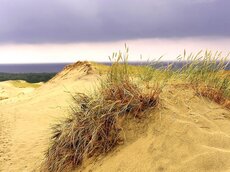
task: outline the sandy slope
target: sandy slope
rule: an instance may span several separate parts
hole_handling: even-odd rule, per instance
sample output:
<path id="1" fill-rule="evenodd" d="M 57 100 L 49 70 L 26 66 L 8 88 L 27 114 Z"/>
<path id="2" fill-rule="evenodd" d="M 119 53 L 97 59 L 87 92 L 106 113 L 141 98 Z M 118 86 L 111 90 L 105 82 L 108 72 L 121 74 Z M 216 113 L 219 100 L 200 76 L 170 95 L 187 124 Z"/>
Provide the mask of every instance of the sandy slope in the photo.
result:
<path id="1" fill-rule="evenodd" d="M 81 72 L 86 67 L 82 66 L 75 70 L 75 75 L 70 74 L 71 77 L 63 82 L 61 73 L 55 80 L 50 81 L 39 88 L 31 90 L 31 88 L 24 88 L 18 89 L 8 83 L 6 88 L 5 83 L 1 83 L 0 87 L 6 91 L 11 92 L 16 89 L 16 94 L 8 95 L 8 99 L 0 100 L 0 171 L 8 171 L 12 172 L 31 171 L 36 170 L 42 161 L 43 155 L 49 141 L 50 132 L 50 128 L 52 124 L 57 122 L 69 113 L 69 105 L 71 102 L 71 92 L 74 93 L 75 91 L 88 92 L 93 89 L 93 85 L 97 82 L 98 76 L 95 74 L 87 74 L 87 72 Z M 80 76 L 84 78 L 79 79 Z M 19 93 L 24 92 L 23 95 Z"/>
<path id="2" fill-rule="evenodd" d="M 209 101 L 196 97 L 192 91 L 185 88 L 176 86 L 176 87 L 169 86 L 164 91 L 162 98 L 163 106 L 161 110 L 152 113 L 152 120 L 144 121 L 149 125 L 143 130 L 143 126 L 135 127 L 135 130 L 140 131 L 141 129 L 143 134 L 134 134 L 127 138 L 126 144 L 104 158 L 100 158 L 96 163 L 92 163 L 83 170 L 88 171 L 107 171 L 108 169 L 112 172 L 123 171 L 176 171 L 174 172 L 183 171 L 199 171 L 214 171 L 230 171 L 230 112 Z"/>
<path id="3" fill-rule="evenodd" d="M 224 109 L 218 105 L 207 100 L 196 96 L 192 90 L 182 86 L 178 86 L 172 85 L 165 88 L 161 97 L 162 107 L 151 113 L 149 118 L 140 121 L 136 120 L 132 120 L 125 125 L 126 136 L 126 140 L 125 144 L 117 148 L 112 152 L 105 156 L 98 157 L 96 161 L 89 161 L 79 170 L 84 171 L 172 171 L 230 171 L 230 112 Z M 98 81 L 98 75 L 85 64 L 76 64 L 68 67 L 55 78 L 37 89 L 23 88 L 25 92 L 21 97 L 14 93 L 7 99 L 0 101 L 0 171 L 10 172 L 25 171 L 36 171 L 42 160 L 49 141 L 50 133 L 50 126 L 68 114 L 69 104 L 71 101 L 71 92 L 89 92 Z M 8 85 L 4 89 L 13 91 L 14 87 Z M 0 83 L 0 88 L 4 87 Z"/>

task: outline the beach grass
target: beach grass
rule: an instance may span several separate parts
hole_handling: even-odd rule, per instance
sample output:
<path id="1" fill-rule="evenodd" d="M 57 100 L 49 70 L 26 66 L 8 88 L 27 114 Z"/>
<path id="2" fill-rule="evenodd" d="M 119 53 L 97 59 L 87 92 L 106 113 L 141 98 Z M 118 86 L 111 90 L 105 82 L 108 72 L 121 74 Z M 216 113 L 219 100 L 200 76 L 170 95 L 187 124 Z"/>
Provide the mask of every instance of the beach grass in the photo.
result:
<path id="1" fill-rule="evenodd" d="M 126 117 L 139 118 L 148 117 L 151 109 L 155 109 L 160 104 L 160 95 L 165 86 L 170 83 L 169 80 L 179 80 L 186 84 L 194 90 L 197 96 L 203 96 L 227 108 L 230 108 L 230 73 L 224 70 L 228 64 L 227 57 L 222 57 L 220 52 L 213 53 L 208 51 L 204 52 L 201 51 L 196 54 L 191 54 L 187 56 L 185 51 L 183 56 L 178 57 L 178 61 L 183 61 L 183 67 L 177 70 L 173 69 L 173 63 L 163 68 L 155 68 L 152 62 L 144 66 L 133 66 L 128 64 L 128 56 L 129 50 L 125 46 L 125 51 L 121 52 L 115 53 L 109 58 L 111 62 L 111 66 L 107 66 L 102 69 L 100 75 L 106 76 L 101 81 L 99 88 L 95 89 L 95 94 L 88 95 L 80 93 L 76 93 L 73 97 L 74 106 L 71 107 L 71 113 L 67 119 L 52 127 L 53 132 L 49 148 L 45 154 L 46 158 L 44 164 L 45 171 L 58 172 L 79 167 L 85 160 L 107 153 L 125 142 L 123 128 L 123 121 L 130 119 Z"/>
<path id="2" fill-rule="evenodd" d="M 47 171 L 53 171 L 57 172 L 62 171 L 68 168 L 75 168 L 81 165 L 85 159 L 107 153 L 114 149 L 117 146 L 124 143 L 124 134 L 122 130 L 123 121 L 129 119 L 126 117 L 141 118 L 146 115 L 146 111 L 156 108 L 158 106 L 159 102 L 160 87 L 152 87 L 148 91 L 144 90 L 135 83 L 130 72 L 130 68 L 127 62 L 128 58 L 128 49 L 126 48 L 125 53 L 114 53 L 110 60 L 113 62 L 106 75 L 106 79 L 101 82 L 100 88 L 98 88 L 96 96 L 94 95 L 88 95 L 76 93 L 73 97 L 75 104 L 69 117 L 64 121 L 54 126 L 50 146 L 46 154 L 45 167 Z"/>
<path id="3" fill-rule="evenodd" d="M 178 73 L 180 77 L 185 79 L 192 87 L 197 93 L 197 94 L 208 98 L 230 109 L 230 103 L 229 105 L 230 97 L 230 73 L 226 71 L 226 67 L 227 67 L 229 63 L 228 59 L 229 55 L 223 56 L 221 52 L 216 52 L 214 53 L 210 51 L 200 52 L 193 54 L 186 55 L 186 50 L 183 57 L 181 56 L 179 60 L 185 61 L 185 65 L 180 69 Z"/>

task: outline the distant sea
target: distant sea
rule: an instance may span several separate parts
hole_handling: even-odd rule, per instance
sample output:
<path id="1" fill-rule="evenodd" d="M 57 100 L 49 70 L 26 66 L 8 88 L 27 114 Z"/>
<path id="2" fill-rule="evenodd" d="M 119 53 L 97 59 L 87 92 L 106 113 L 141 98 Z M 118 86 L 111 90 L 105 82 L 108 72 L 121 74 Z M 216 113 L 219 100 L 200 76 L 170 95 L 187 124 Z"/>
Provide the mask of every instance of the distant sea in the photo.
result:
<path id="1" fill-rule="evenodd" d="M 63 69 L 66 65 L 71 64 L 69 63 L 48 63 L 46 64 L 0 64 L 0 72 L 9 73 L 56 73 Z"/>
<path id="2" fill-rule="evenodd" d="M 45 64 L 0 64 L 0 73 L 56 73 L 62 70 L 62 69 L 67 65 L 72 63 L 49 63 Z M 153 65 L 157 68 L 165 67 L 166 66 L 172 63 L 173 63 L 173 68 L 176 69 L 180 68 L 186 63 L 180 62 L 167 61 L 165 62 L 161 62 L 155 65 Z M 134 62 L 130 62 L 130 64 L 135 65 L 144 65 L 148 63 L 146 63 Z M 106 62 L 102 62 L 102 64 L 109 65 L 111 65 L 111 63 Z M 228 65 L 226 69 L 226 70 L 230 70 L 230 65 Z"/>

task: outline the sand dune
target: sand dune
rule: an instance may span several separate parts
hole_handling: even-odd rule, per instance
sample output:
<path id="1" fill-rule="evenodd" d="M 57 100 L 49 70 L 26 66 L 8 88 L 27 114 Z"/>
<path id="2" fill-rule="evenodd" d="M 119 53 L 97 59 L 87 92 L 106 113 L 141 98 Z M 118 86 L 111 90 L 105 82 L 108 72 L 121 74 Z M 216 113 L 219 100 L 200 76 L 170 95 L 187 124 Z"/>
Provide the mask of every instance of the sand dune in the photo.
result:
<path id="1" fill-rule="evenodd" d="M 95 160 L 90 160 L 84 164 L 78 171 L 167 171 L 201 171 L 230 171 L 230 112 L 220 106 L 201 97 L 196 96 L 192 90 L 182 85 L 172 84 L 165 87 L 161 96 L 161 107 L 150 113 L 148 118 L 139 120 L 128 121 L 126 125 L 126 139 L 125 144 L 117 148 L 112 152 L 106 155 L 102 155 Z M 4 82 L 0 83 L 0 89 L 1 95 L 8 98 L 0 100 L 0 171 L 6 172 L 37 171 L 44 157 L 44 153 L 48 146 L 50 134 L 50 127 L 68 114 L 71 101 L 71 95 L 75 92 L 81 92 L 85 93 L 93 90 L 95 86 L 99 81 L 100 76 L 92 64 L 85 62 L 68 66 L 53 79 L 37 88 L 33 88 L 29 87 L 19 88 L 8 82 Z"/>
<path id="2" fill-rule="evenodd" d="M 85 171 L 107 171 L 108 169 L 111 171 L 173 171 L 177 172 L 180 171 L 230 171 L 230 123 L 229 119 L 230 115 L 229 111 L 223 109 L 217 105 L 201 98 L 196 97 L 192 91 L 182 87 L 180 88 L 176 87 L 167 87 L 164 91 L 162 98 L 163 106 L 162 110 L 157 111 L 152 114 L 151 120 L 145 121 L 147 127 L 134 127 L 134 129 L 142 133 L 140 134 L 126 132 L 127 138 L 125 145 L 117 149 L 112 153 L 105 157 L 101 157 L 96 163 L 92 163 L 85 168 Z"/>
<path id="3" fill-rule="evenodd" d="M 50 82 L 45 84 L 38 88 L 31 90 L 31 87 L 23 88 L 16 88 L 8 82 L 1 83 L 1 88 L 9 92 L 7 99 L 0 101 L 0 118 L 1 122 L 0 129 L 0 171 L 32 171 L 40 165 L 45 150 L 49 141 L 50 126 L 55 123 L 69 113 L 69 105 L 71 102 L 71 93 L 77 91 L 86 92 L 90 91 L 97 80 L 97 75 L 92 74 L 84 76 L 86 74 L 82 73 L 83 79 L 78 79 L 79 74 L 77 69 L 75 81 L 72 80 L 72 77 L 64 83 L 57 75 L 55 82 Z M 15 96 L 22 92 L 24 92 L 19 96 Z M 80 66 L 79 70 L 82 70 Z"/>

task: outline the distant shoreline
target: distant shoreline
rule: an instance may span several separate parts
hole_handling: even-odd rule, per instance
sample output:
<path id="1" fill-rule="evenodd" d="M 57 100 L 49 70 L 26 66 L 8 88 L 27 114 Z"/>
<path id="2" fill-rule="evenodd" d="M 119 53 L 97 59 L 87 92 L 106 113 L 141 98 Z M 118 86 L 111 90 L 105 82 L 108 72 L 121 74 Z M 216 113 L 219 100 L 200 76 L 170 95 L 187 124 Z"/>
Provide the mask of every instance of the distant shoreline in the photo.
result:
<path id="1" fill-rule="evenodd" d="M 0 73 L 41 73 L 56 73 L 60 71 L 67 65 L 72 64 L 72 63 L 68 62 L 70 63 L 49 63 L 31 64 L 0 64 Z M 178 69 L 182 67 L 185 63 L 186 62 L 167 61 L 161 61 L 154 65 L 154 66 L 158 68 L 160 67 L 164 67 L 170 64 L 173 64 L 174 68 Z M 132 61 L 134 62 L 129 62 L 129 64 L 134 65 L 144 65 L 149 64 L 148 62 Z M 96 62 L 98 63 L 107 65 L 111 65 L 111 63 L 109 62 Z M 229 70 L 230 70 L 230 64 L 229 64 L 226 69 Z"/>

